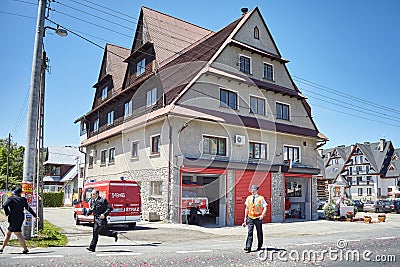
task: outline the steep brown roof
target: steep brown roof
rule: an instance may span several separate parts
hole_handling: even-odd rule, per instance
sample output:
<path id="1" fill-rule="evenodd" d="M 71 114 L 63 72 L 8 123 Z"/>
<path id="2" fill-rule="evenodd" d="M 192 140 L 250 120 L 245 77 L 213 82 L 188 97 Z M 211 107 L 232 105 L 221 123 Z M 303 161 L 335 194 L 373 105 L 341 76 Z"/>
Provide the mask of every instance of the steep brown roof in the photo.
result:
<path id="1" fill-rule="evenodd" d="M 129 56 L 130 52 L 130 50 L 126 48 L 118 46 L 111 44 L 106 44 L 107 58 L 107 74 L 110 74 L 112 77 L 114 85 L 114 88 L 117 92 L 121 89 L 124 77 L 124 74 L 128 64 L 122 61 Z"/>
<path id="2" fill-rule="evenodd" d="M 199 72 L 215 54 L 239 23 L 241 18 L 238 19 L 219 31 L 211 35 L 206 39 L 188 48 L 180 53 L 180 55 L 160 68 L 159 72 L 161 81 L 166 95 L 166 104 L 170 104 L 186 86 Z"/>
<path id="3" fill-rule="evenodd" d="M 142 7 L 144 23 L 147 29 L 151 41 L 154 45 L 154 49 L 156 53 L 156 60 L 160 63 L 169 58 L 178 52 L 199 41 L 199 40 L 212 33 L 212 31 L 205 29 L 193 24 L 160 12 L 151 9 L 147 7 Z"/>

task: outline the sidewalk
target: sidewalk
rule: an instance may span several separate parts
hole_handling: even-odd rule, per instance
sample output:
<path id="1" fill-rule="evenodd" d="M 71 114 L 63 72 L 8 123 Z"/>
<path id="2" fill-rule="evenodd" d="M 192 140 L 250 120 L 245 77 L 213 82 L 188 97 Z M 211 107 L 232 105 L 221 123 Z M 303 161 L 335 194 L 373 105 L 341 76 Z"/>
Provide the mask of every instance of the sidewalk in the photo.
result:
<path id="1" fill-rule="evenodd" d="M 341 221 L 328 221 L 323 219 L 315 221 L 303 221 L 279 223 L 267 223 L 263 225 L 264 233 L 271 237 L 283 237 L 306 236 L 313 236 L 326 235 L 340 233 L 354 233 L 367 231 L 372 228 L 387 229 L 392 229 L 395 225 L 400 226 L 400 215 L 396 214 L 387 214 L 387 222 L 383 223 L 378 223 L 366 224 L 362 221 L 353 222 Z M 218 227 L 206 227 L 182 224 L 172 224 L 160 222 L 148 222 L 144 221 L 137 224 L 141 226 L 160 228 L 171 228 L 198 231 L 210 234 L 224 236 L 247 236 L 247 228 L 243 228 L 242 226 L 226 227 L 216 228 Z M 367 214 L 372 217 L 373 222 L 377 222 L 378 213 L 369 213 Z M 361 218 L 367 213 L 359 212 L 356 217 Z"/>

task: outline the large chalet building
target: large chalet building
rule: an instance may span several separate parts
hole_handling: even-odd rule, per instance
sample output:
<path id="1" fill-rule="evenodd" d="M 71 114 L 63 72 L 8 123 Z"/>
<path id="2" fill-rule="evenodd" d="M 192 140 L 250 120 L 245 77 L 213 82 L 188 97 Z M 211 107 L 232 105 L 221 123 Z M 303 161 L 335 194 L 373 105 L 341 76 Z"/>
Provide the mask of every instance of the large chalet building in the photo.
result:
<path id="1" fill-rule="evenodd" d="M 131 50 L 110 44 L 106 45 L 99 76 L 94 87 L 96 91 L 91 111 L 75 121 L 81 123 L 81 146 L 86 152 L 85 181 L 123 178 L 136 180 L 141 187 L 143 216 L 148 219 L 149 213 L 155 213 L 163 220 L 181 224 L 184 220 L 182 202 L 182 188 L 188 184 L 203 188 L 208 199 L 211 215 L 218 226 L 230 226 L 243 223 L 245 202 L 251 184 L 258 184 L 269 205 L 266 221 L 281 222 L 285 220 L 285 201 L 298 211 L 299 217 L 305 220 L 317 219 L 316 189 L 317 185 L 317 149 L 328 139 L 319 132 L 312 118 L 310 106 L 293 81 L 286 66 L 289 61 L 282 57 L 258 8 L 243 12 L 242 16 L 217 32 L 211 31 L 142 6 Z"/>
<path id="2" fill-rule="evenodd" d="M 336 181 L 340 175 L 345 180 L 350 188 L 349 193 L 347 197 L 364 201 L 373 200 L 390 197 L 391 192 L 398 192 L 400 184 L 400 150 L 395 148 L 390 140 L 380 139 L 379 142 L 369 143 L 371 142 L 358 143 L 348 146 L 339 146 L 332 148 L 320 150 L 321 159 L 319 165 L 321 172 L 318 176 L 318 182 L 321 188 Z M 319 198 L 326 198 L 327 194 L 324 195 L 320 192 Z"/>

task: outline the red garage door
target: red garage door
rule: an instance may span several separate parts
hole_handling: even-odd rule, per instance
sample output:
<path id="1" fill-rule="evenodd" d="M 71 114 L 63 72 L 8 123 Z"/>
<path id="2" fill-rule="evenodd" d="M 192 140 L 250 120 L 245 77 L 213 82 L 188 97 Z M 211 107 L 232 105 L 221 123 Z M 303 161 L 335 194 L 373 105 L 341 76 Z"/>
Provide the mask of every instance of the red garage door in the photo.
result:
<path id="1" fill-rule="evenodd" d="M 248 195 L 250 194 L 249 191 L 250 186 L 253 184 L 260 186 L 259 190 L 259 194 L 263 196 L 268 204 L 267 214 L 263 221 L 264 222 L 271 222 L 271 209 L 272 211 L 271 202 L 271 174 L 267 172 L 243 171 L 235 171 L 235 219 L 234 221 L 235 225 L 239 225 L 243 223 L 244 219 L 245 201 Z"/>

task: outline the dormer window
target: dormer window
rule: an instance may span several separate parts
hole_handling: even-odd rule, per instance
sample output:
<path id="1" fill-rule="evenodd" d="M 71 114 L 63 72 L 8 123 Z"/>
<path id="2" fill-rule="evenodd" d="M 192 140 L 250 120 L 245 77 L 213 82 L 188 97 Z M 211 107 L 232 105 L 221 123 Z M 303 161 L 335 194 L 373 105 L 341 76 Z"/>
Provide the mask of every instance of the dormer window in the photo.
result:
<path id="1" fill-rule="evenodd" d="M 105 100 L 107 97 L 108 91 L 108 87 L 107 86 L 103 88 L 102 91 L 102 100 Z"/>
<path id="2" fill-rule="evenodd" d="M 254 28 L 254 38 L 258 40 L 259 40 L 259 30 L 257 26 L 255 27 Z"/>
<path id="3" fill-rule="evenodd" d="M 142 60 L 137 63 L 136 74 L 137 77 L 143 74 L 144 72 L 145 74 L 145 70 L 146 60 L 144 57 Z"/>

